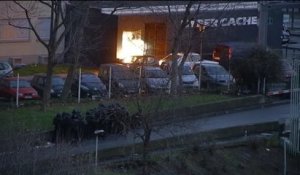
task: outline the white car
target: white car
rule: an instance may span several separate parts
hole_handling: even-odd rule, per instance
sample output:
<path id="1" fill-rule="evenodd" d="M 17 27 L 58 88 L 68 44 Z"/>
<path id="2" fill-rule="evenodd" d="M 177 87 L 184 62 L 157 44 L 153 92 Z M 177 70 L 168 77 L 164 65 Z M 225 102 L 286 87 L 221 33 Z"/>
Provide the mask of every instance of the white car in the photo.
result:
<path id="1" fill-rule="evenodd" d="M 172 65 L 171 66 L 172 62 L 172 54 L 170 54 L 160 60 L 159 63 L 159 65 L 164 71 L 169 72 Z M 185 61 L 185 63 L 188 62 L 199 62 L 201 59 L 201 55 L 197 53 L 193 52 L 190 52 L 187 57 Z M 183 58 L 184 54 L 183 53 L 179 53 L 175 56 L 177 57 L 178 65 L 180 64 Z"/>
<path id="2" fill-rule="evenodd" d="M 0 62 L 0 78 L 5 77 L 12 76 L 13 74 L 13 70 L 11 66 L 8 62 Z"/>
<path id="3" fill-rule="evenodd" d="M 281 43 L 284 44 L 288 43 L 290 40 L 290 32 L 286 26 L 283 26 L 282 31 L 281 39 Z"/>
<path id="4" fill-rule="evenodd" d="M 186 64 L 184 64 L 182 70 L 182 85 L 185 87 L 190 87 L 194 88 L 199 86 L 199 82 L 190 65 Z"/>

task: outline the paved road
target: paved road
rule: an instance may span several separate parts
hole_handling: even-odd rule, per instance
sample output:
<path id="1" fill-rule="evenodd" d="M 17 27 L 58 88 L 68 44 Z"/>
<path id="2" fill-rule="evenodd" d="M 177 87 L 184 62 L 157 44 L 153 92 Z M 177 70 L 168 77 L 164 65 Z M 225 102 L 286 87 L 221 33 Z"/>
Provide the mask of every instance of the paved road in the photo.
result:
<path id="1" fill-rule="evenodd" d="M 199 119 L 195 119 L 183 122 L 156 127 L 151 137 L 151 140 L 161 139 L 162 138 L 173 137 L 177 135 L 183 135 L 193 133 L 197 133 L 202 131 L 206 131 L 230 127 L 244 125 L 274 121 L 289 118 L 289 104 L 270 107 L 228 114 L 212 117 Z M 87 140 L 78 145 L 62 145 L 43 148 L 30 149 L 24 152 L 20 149 L 18 152 L 6 153 L 0 153 L 0 173 L 2 168 L 11 166 L 12 162 L 16 163 L 16 159 L 21 164 L 27 162 L 46 160 L 54 158 L 56 159 L 60 157 L 75 155 L 81 153 L 91 152 L 95 150 L 95 138 L 90 140 Z M 135 132 L 140 132 L 142 130 L 137 130 L 134 132 L 130 132 L 125 136 L 109 136 L 104 140 L 100 140 L 99 145 L 99 152 L 101 155 L 101 150 L 108 148 L 119 147 L 141 142 L 138 138 L 135 137 Z"/>
<path id="2" fill-rule="evenodd" d="M 199 132 L 231 127 L 236 126 L 252 124 L 276 121 L 283 119 L 289 118 L 289 104 L 284 104 L 286 105 L 281 105 L 270 107 L 240 112 L 222 115 L 208 118 L 200 119 L 195 119 L 187 121 L 174 124 L 169 124 L 164 126 L 156 127 L 151 137 L 151 140 L 161 139 L 162 138 L 173 137 L 177 135 L 182 135 Z M 124 136 L 109 136 L 104 141 L 100 140 L 99 146 L 99 150 L 116 147 L 128 145 L 133 143 L 137 143 L 142 142 L 137 138 L 135 138 L 135 133 L 131 132 Z M 83 142 L 77 146 L 66 146 L 58 148 L 64 151 L 59 154 L 74 154 L 87 152 L 95 150 L 95 140 L 89 140 Z M 39 158 L 43 159 L 57 154 L 57 148 L 53 147 L 49 148 L 45 148 L 37 150 L 37 154 Z M 136 130 L 135 132 L 141 132 L 141 130 Z"/>
<path id="3" fill-rule="evenodd" d="M 224 128 L 244 125 L 274 121 L 289 118 L 289 105 L 287 104 L 240 112 L 199 119 L 195 119 L 183 122 L 170 124 L 158 127 L 154 131 L 150 139 L 153 140 L 187 134 Z M 35 162 L 43 160 L 48 160 L 54 158 L 56 159 L 60 157 L 75 155 L 80 153 L 93 152 L 95 149 L 95 139 L 93 139 L 84 141 L 78 145 L 65 145 L 53 146 L 46 148 L 27 149 L 24 153 L 21 149 L 17 152 L 7 153 L 0 153 L 0 170 L 5 167 L 10 167 L 12 163 L 14 164 L 18 163 L 22 164 L 26 162 Z M 141 142 L 135 135 L 136 132 L 141 132 L 141 130 L 136 130 L 135 132 L 131 132 L 124 136 L 109 136 L 102 140 L 99 141 L 99 152 L 101 155 L 101 150 L 108 148 L 119 147 Z"/>

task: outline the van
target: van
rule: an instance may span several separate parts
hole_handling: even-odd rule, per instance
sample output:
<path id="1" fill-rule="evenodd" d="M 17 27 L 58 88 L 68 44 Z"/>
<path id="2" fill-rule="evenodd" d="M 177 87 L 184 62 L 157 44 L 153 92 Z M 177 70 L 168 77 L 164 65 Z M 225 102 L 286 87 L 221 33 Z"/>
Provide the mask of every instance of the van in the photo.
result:
<path id="1" fill-rule="evenodd" d="M 162 69 L 168 73 L 170 72 L 172 64 L 172 53 L 169 54 L 165 57 L 160 60 L 159 61 L 159 65 Z M 192 52 L 188 53 L 188 54 L 186 58 L 185 63 L 192 63 L 197 62 L 201 60 L 201 55 L 197 53 L 193 52 Z M 177 64 L 179 65 L 181 62 L 183 58 L 184 54 L 185 53 L 177 53 L 176 58 L 177 56 Z"/>

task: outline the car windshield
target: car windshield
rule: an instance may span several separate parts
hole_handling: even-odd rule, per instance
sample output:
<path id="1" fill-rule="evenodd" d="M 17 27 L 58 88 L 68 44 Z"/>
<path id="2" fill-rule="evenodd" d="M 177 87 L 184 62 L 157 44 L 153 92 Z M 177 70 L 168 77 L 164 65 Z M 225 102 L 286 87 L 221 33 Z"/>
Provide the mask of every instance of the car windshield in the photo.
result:
<path id="1" fill-rule="evenodd" d="M 167 74 L 163 71 L 159 69 L 155 69 L 151 70 L 145 70 L 145 76 L 148 78 L 167 78 Z"/>
<path id="2" fill-rule="evenodd" d="M 30 83 L 28 81 L 24 80 L 19 80 L 19 88 L 27 88 L 31 87 Z M 12 80 L 14 81 L 10 81 L 10 87 L 13 88 L 17 88 L 17 80 Z"/>
<path id="3" fill-rule="evenodd" d="M 286 61 L 282 61 L 282 70 L 285 71 L 291 71 L 293 69 L 291 65 L 287 62 Z"/>
<path id="4" fill-rule="evenodd" d="M 52 77 L 52 84 L 53 86 L 64 85 L 64 80 L 62 78 L 58 77 Z"/>
<path id="5" fill-rule="evenodd" d="M 222 66 L 218 65 L 207 65 L 209 66 L 205 66 L 205 68 L 208 74 L 213 75 L 228 75 L 228 73 Z"/>
<path id="6" fill-rule="evenodd" d="M 182 76 L 183 75 L 194 75 L 193 71 L 192 70 L 189 66 L 183 66 Z"/>
<path id="7" fill-rule="evenodd" d="M 82 82 L 87 82 L 87 83 L 91 82 L 100 83 L 100 79 L 98 77 L 91 75 L 83 75 L 82 78 Z"/>
<path id="8" fill-rule="evenodd" d="M 123 80 L 127 80 L 137 78 L 137 76 L 126 67 L 117 67 L 119 68 L 114 68 L 112 71 L 112 72 L 113 75 L 111 75 L 117 79 Z"/>

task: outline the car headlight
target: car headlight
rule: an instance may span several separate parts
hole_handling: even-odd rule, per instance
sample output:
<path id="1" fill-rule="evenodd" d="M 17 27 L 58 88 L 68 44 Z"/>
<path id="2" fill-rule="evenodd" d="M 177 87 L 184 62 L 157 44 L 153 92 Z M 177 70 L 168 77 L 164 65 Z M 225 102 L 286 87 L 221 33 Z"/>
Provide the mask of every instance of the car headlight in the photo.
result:
<path id="1" fill-rule="evenodd" d="M 199 85 L 199 81 L 196 79 L 193 84 L 194 85 Z"/>
<path id="2" fill-rule="evenodd" d="M 83 85 L 81 85 L 81 89 L 84 90 L 89 90 L 89 88 Z"/>
<path id="3" fill-rule="evenodd" d="M 159 65 L 163 65 L 161 64 L 165 61 L 162 60 L 159 60 Z"/>

